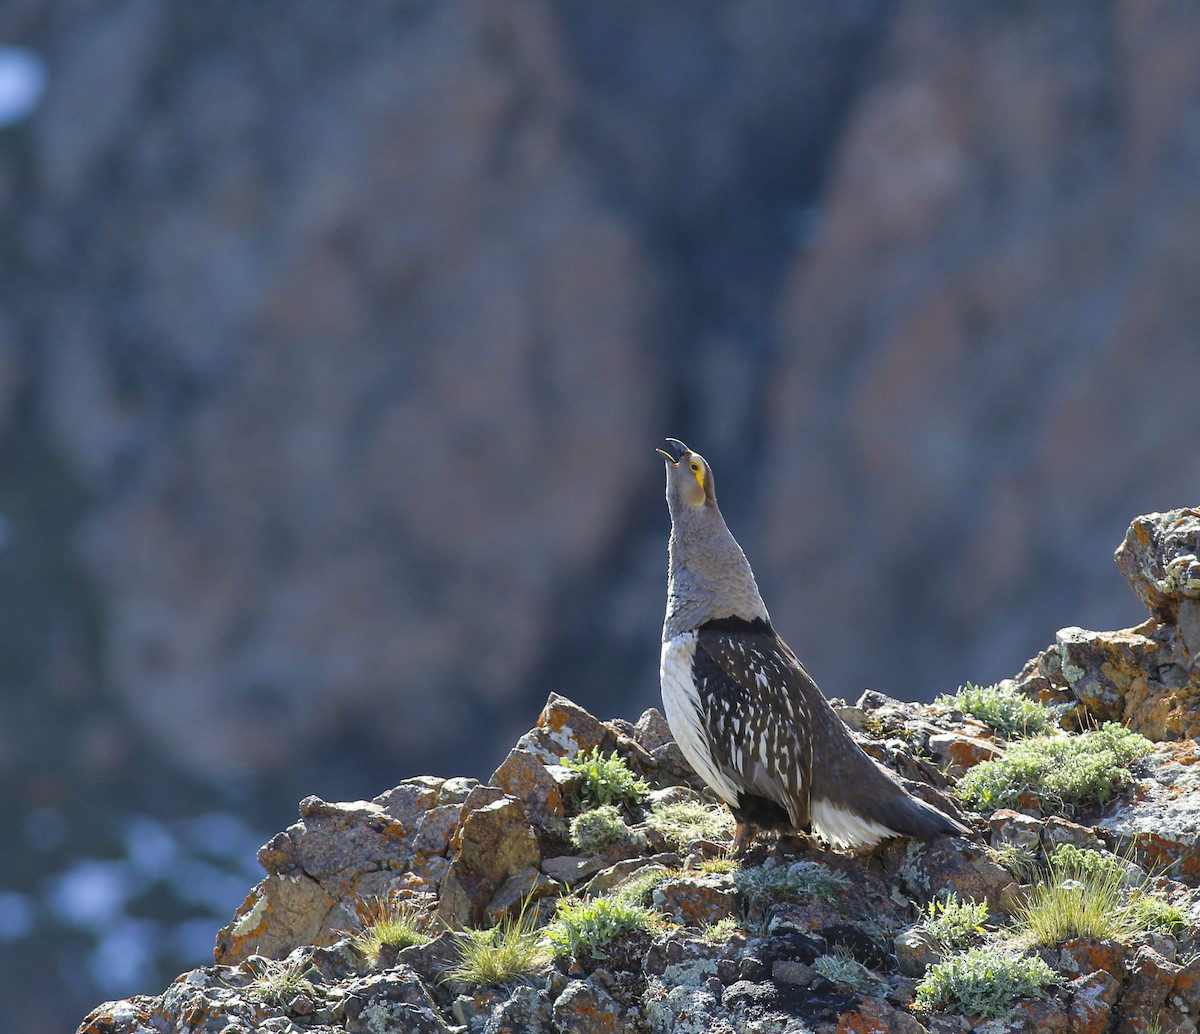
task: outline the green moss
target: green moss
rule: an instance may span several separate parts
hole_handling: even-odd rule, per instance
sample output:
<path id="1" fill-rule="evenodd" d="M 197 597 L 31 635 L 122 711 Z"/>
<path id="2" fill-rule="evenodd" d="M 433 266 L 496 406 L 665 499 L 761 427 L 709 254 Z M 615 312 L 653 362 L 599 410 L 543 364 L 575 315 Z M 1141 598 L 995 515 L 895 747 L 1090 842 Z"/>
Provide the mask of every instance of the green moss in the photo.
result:
<path id="1" fill-rule="evenodd" d="M 734 823 L 727 809 L 723 807 L 711 807 L 695 801 L 685 801 L 656 807 L 646 819 L 647 825 L 661 833 L 676 848 L 684 848 L 693 841 L 702 839 L 711 841 L 726 838 L 732 834 Z"/>
<path id="2" fill-rule="evenodd" d="M 786 865 L 777 864 L 774 859 L 769 859 L 763 865 L 739 870 L 734 873 L 735 886 L 750 905 L 781 900 L 795 900 L 816 897 L 835 902 L 839 893 L 850 885 L 847 877 L 819 863 L 802 861 Z"/>
<path id="3" fill-rule="evenodd" d="M 952 956 L 930 967 L 916 988 L 915 1001 L 920 1008 L 932 1011 L 952 1011 L 965 1016 L 989 1019 L 1004 1015 L 1019 998 L 1044 997 L 1045 989 L 1058 981 L 1055 973 L 1040 957 L 999 951 L 993 945 L 983 945 Z"/>
<path id="4" fill-rule="evenodd" d="M 630 769 L 625 761 L 615 751 L 606 757 L 597 747 L 589 752 L 581 753 L 572 758 L 562 760 L 563 765 L 579 773 L 583 779 L 579 797 L 579 804 L 584 807 L 594 807 L 613 804 L 636 804 L 644 801 L 650 791 L 650 786 Z"/>
<path id="5" fill-rule="evenodd" d="M 1145 738 L 1111 721 L 1100 729 L 1076 735 L 1040 736 L 1013 744 L 1004 756 L 974 765 L 958 783 L 958 793 L 969 806 L 985 812 L 1015 805 L 1022 794 L 1027 792 L 1037 795 L 1043 814 L 1069 815 L 1081 808 L 1104 804 L 1130 783 L 1132 777 L 1128 766 L 1135 759 L 1145 754 L 1152 745 Z"/>
<path id="6" fill-rule="evenodd" d="M 920 925 L 938 941 L 945 952 L 965 948 L 983 933 L 983 924 L 990 918 L 986 901 L 964 901 L 952 892 L 944 899 L 933 899 L 928 904 L 926 916 Z"/>
<path id="7" fill-rule="evenodd" d="M 606 949 L 614 939 L 635 931 L 650 932 L 662 924 L 662 917 L 651 909 L 614 895 L 587 900 L 569 899 L 560 900 L 555 919 L 548 928 L 548 942 L 553 953 L 560 956 L 602 959 L 607 957 Z"/>
<path id="8" fill-rule="evenodd" d="M 611 804 L 606 804 L 584 811 L 570 822 L 570 840 L 577 850 L 585 854 L 597 854 L 612 844 L 629 837 L 632 832 L 616 806 Z"/>
<path id="9" fill-rule="evenodd" d="M 1007 740 L 1051 733 L 1057 726 L 1056 715 L 1053 710 L 1023 695 L 1008 685 L 978 686 L 968 682 L 952 695 L 939 695 L 934 701 L 935 705 L 960 710 L 980 720 Z"/>

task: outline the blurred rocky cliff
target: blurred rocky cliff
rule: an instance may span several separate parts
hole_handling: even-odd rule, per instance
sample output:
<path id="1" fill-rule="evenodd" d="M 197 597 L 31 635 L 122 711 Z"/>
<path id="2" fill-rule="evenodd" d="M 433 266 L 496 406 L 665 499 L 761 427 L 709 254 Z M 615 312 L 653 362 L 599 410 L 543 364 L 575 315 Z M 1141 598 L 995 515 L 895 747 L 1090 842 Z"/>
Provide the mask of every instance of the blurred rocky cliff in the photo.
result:
<path id="1" fill-rule="evenodd" d="M 635 714 L 654 702 L 667 527 L 655 444 L 670 433 L 714 462 L 726 516 L 753 558 L 776 622 L 827 692 L 855 698 L 866 685 L 908 699 L 1011 674 L 1063 624 L 1124 628 L 1138 616 L 1109 558 L 1130 514 L 1193 504 L 1200 489 L 1200 288 L 1200 22 L 1182 1 L 954 4 L 883 0 L 674 5 L 539 2 L 362 4 L 15 0 L 0 7 L 0 36 L 45 56 L 48 92 L 31 119 L 0 132 L 0 512 L 4 517 L 0 761 L 24 807 L 62 807 L 75 776 L 93 785 L 156 756 L 202 778 L 249 774 L 338 800 L 428 769 L 487 775 L 551 689 L 605 714 Z"/>
<path id="2" fill-rule="evenodd" d="M 1192 502 L 1200 480 L 1196 270 L 1200 256 L 1200 30 L 1185 4 L 966 5 L 843 3 L 648 11 L 640 5 L 410 4 L 394 8 L 133 3 L 10 6 L 2 29 L 44 49 L 50 72 L 46 103 L 4 156 L 10 275 L 4 290 L 6 495 L 37 492 L 43 519 L 13 520 L 8 552 L 37 551 L 50 533 L 67 555 L 53 557 L 90 602 L 55 616 L 59 640 L 32 676 L 48 685 L 97 673 L 133 721 L 186 766 L 273 769 L 300 747 L 352 740 L 379 758 L 434 754 L 501 743 L 552 681 L 585 697 L 619 673 L 630 709 L 651 699 L 665 532 L 653 445 L 677 433 L 712 457 L 736 528 L 757 560 L 778 620 L 830 692 L 855 693 L 868 684 L 910 697 L 1011 670 L 1062 613 L 1103 626 L 1129 614 L 1107 551 L 1127 512 Z M 59 476 L 20 480 L 29 451 Z"/>

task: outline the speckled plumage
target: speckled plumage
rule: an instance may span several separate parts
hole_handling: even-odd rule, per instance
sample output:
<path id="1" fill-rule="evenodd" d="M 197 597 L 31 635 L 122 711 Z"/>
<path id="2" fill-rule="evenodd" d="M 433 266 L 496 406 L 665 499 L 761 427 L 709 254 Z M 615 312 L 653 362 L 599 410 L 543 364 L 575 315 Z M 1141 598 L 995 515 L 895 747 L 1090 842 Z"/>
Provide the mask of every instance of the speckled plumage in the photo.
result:
<path id="1" fill-rule="evenodd" d="M 748 830 L 768 828 L 818 833 L 837 847 L 867 846 L 896 835 L 923 836 L 966 831 L 961 825 L 932 806 L 911 796 L 895 777 L 865 754 L 772 625 L 747 559 L 720 516 L 710 466 L 680 442 L 668 438 L 679 456 L 660 450 L 667 461 L 667 496 L 672 522 L 669 556 L 668 595 L 660 667 L 664 712 L 683 753 L 702 779 L 729 805 L 739 825 L 739 841 Z"/>

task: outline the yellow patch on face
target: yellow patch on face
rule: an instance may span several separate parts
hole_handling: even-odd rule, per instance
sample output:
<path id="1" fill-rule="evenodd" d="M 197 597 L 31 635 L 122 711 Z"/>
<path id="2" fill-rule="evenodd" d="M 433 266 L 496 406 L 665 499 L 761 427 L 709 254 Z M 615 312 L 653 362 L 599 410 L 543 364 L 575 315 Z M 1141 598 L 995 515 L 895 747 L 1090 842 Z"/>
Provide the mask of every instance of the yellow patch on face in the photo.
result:
<path id="1" fill-rule="evenodd" d="M 704 479 L 704 471 L 703 466 L 699 461 L 693 460 L 689 466 L 702 490 L 705 484 Z"/>

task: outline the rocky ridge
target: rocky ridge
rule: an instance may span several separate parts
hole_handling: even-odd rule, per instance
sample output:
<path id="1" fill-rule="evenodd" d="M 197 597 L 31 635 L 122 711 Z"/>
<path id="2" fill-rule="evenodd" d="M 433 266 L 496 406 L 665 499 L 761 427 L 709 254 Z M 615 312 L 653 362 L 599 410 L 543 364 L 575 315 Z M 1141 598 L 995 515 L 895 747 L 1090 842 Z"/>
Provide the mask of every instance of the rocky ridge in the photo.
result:
<path id="1" fill-rule="evenodd" d="M 722 815 L 689 771 L 659 711 L 647 710 L 636 723 L 602 720 L 555 694 L 486 784 L 469 778 L 412 777 L 370 801 L 331 803 L 313 797 L 301 802 L 299 820 L 261 847 L 258 858 L 267 873 L 217 937 L 214 964 L 181 975 L 163 994 L 105 1003 L 85 1018 L 79 1034 L 143 1034 L 148 1031 L 409 1032 L 591 1034 L 608 1031 L 877 1031 L 946 1034 L 954 1030 L 1195 1031 L 1200 1007 L 1200 806 L 1200 755 L 1192 703 L 1200 689 L 1195 613 L 1200 602 L 1200 508 L 1139 517 L 1117 553 L 1117 563 L 1152 616 L 1136 629 L 1099 633 L 1069 629 L 998 691 L 1048 704 L 1073 742 L 1114 718 L 1151 740 L 1110 799 L 1063 810 L 1026 791 L 1009 807 L 979 808 L 970 837 L 891 843 L 863 856 L 837 853 L 791 839 L 760 843 L 734 864 L 700 827 L 679 829 L 661 820 L 674 806 L 708 814 L 717 829 Z M 1044 974 L 1043 983 L 992 1011 L 971 1012 L 971 998 L 932 1000 L 927 978 L 964 953 L 936 930 L 956 901 L 987 907 L 965 930 L 963 941 L 1000 946 L 1040 892 L 1035 868 L 1061 852 L 1107 859 L 1174 916 L 1106 939 L 1073 934 L 1040 946 L 1027 940 L 1018 949 Z M 870 692 L 841 712 L 876 757 L 937 793 L 970 801 L 961 778 L 982 765 L 1017 756 L 1016 742 L 947 699 L 913 706 Z M 593 947 L 545 953 L 525 976 L 492 984 L 452 979 L 466 929 L 562 923 L 560 901 L 628 897 L 635 879 L 653 918 Z M 612 829 L 586 840 L 578 817 L 603 813 L 585 788 L 587 758 L 618 758 L 641 790 L 608 806 Z M 429 932 L 418 944 L 367 950 L 363 934 L 379 901 L 406 902 Z"/>

